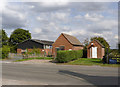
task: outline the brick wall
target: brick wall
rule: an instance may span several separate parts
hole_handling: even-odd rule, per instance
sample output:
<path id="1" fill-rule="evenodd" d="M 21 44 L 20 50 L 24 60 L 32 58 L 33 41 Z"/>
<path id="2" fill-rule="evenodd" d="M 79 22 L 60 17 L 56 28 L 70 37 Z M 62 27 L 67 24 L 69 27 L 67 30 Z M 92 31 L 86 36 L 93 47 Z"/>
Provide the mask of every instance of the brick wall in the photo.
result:
<path id="1" fill-rule="evenodd" d="M 44 49 L 46 53 L 46 55 L 49 55 L 47 54 L 52 55 L 52 49 Z"/>
<path id="2" fill-rule="evenodd" d="M 52 49 L 38 49 L 41 51 L 41 54 L 44 54 L 45 51 L 46 53 L 47 56 L 50 51 L 52 54 Z M 22 49 L 17 49 L 17 53 L 20 54 L 22 53 Z M 28 52 L 32 52 L 33 49 L 28 49 Z M 41 50 L 45 50 L 43 51 Z"/>
<path id="3" fill-rule="evenodd" d="M 64 46 L 65 47 L 65 51 L 66 50 L 72 49 L 73 46 L 70 44 L 66 38 L 63 38 L 65 37 L 61 34 L 55 42 L 56 43 L 53 43 L 52 47 L 53 47 L 52 51 L 53 55 L 57 54 L 55 52 L 55 48 L 57 47 Z"/>
<path id="4" fill-rule="evenodd" d="M 65 48 L 65 50 L 70 50 L 68 49 L 75 50 L 79 50 L 84 48 L 80 46 L 74 46 L 61 34 L 55 42 L 56 43 L 53 43 L 52 47 L 53 45 L 52 54 L 55 55 L 56 55 L 56 51 L 55 48 L 57 47 L 64 46 Z"/>
<path id="5" fill-rule="evenodd" d="M 17 53 L 20 54 L 22 49 L 17 49 Z"/>
<path id="6" fill-rule="evenodd" d="M 77 46 L 73 46 L 73 50 L 79 50 L 83 49 L 83 47 Z"/>
<path id="7" fill-rule="evenodd" d="M 91 58 L 92 54 L 92 48 L 90 53 L 90 48 L 95 47 L 97 47 L 97 58 L 103 58 L 104 54 L 104 48 L 102 48 L 102 46 L 95 41 L 94 41 L 90 42 L 91 43 L 88 45 L 87 54 L 87 58 Z M 91 45 L 92 42 L 94 44 L 92 45 Z M 90 55 L 91 55 L 91 56 L 90 57 Z"/>
<path id="8" fill-rule="evenodd" d="M 102 58 L 105 54 L 105 50 L 106 49 L 102 48 Z"/>

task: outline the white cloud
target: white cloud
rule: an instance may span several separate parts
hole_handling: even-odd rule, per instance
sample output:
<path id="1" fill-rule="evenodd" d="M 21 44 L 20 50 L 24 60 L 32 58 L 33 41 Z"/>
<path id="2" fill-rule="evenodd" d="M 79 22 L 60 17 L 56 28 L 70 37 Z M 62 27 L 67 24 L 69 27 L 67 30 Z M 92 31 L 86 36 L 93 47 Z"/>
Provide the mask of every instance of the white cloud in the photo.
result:
<path id="1" fill-rule="evenodd" d="M 117 20 L 113 20 L 109 19 L 111 20 L 107 19 L 109 20 L 104 20 L 100 22 L 96 23 L 99 25 L 100 28 L 100 26 L 105 28 L 106 29 L 115 29 L 118 25 L 118 24 Z"/>
<path id="2" fill-rule="evenodd" d="M 92 35 L 99 36 L 103 36 L 103 35 L 99 33 L 95 33 Z"/>
<path id="3" fill-rule="evenodd" d="M 7 4 L 7 0 L 0 0 L 0 10 L 4 9 Z"/>
<path id="4" fill-rule="evenodd" d="M 80 15 L 78 15 L 73 18 L 78 19 L 82 18 L 82 16 Z"/>
<path id="5" fill-rule="evenodd" d="M 89 30 L 95 33 L 101 33 L 105 32 L 106 34 L 107 31 L 111 32 L 112 31 L 116 32 L 118 29 L 118 24 L 117 20 L 109 19 L 104 19 L 98 22 L 94 22 L 90 24 L 89 24 L 86 26 L 88 30 Z"/>
<path id="6" fill-rule="evenodd" d="M 118 39 L 118 35 L 115 35 L 114 38 L 117 39 Z"/>
<path id="7" fill-rule="evenodd" d="M 5 28 L 9 29 L 14 28 L 18 28 L 25 27 L 27 22 L 26 17 L 26 13 L 22 11 L 21 11 L 20 7 L 18 10 L 15 9 L 19 7 L 14 6 L 8 6 L 10 5 L 6 6 L 6 7 L 2 12 L 2 24 L 3 28 L 7 29 Z M 19 11 L 19 9 L 20 9 L 20 10 Z"/>
<path id="8" fill-rule="evenodd" d="M 62 21 L 67 19 L 69 17 L 69 13 L 59 12 L 54 12 L 56 13 L 51 13 L 51 16 L 54 20 L 54 18 L 59 20 L 63 20 Z"/>
<path id="9" fill-rule="evenodd" d="M 42 29 L 38 28 L 36 28 L 31 32 L 37 33 L 41 33 Z"/>
<path id="10" fill-rule="evenodd" d="M 56 0 L 52 1 L 54 0 L 44 1 L 46 0 L 42 1 L 41 5 L 47 7 L 62 6 L 68 5 L 69 1 L 68 3 L 68 0 L 63 0 L 65 1 L 60 0 Z"/>
<path id="11" fill-rule="evenodd" d="M 64 32 L 66 33 L 74 36 L 75 34 L 76 36 L 85 35 L 86 34 L 86 30 L 80 29 L 78 30 L 72 30 L 68 32 Z"/>
<path id="12" fill-rule="evenodd" d="M 105 9 L 108 8 L 109 8 L 107 3 L 97 3 L 93 2 L 89 3 L 90 2 L 82 3 L 76 3 L 70 2 L 70 3 L 66 1 L 67 2 L 60 2 L 60 0 L 59 1 L 53 2 L 49 2 L 49 3 L 45 1 L 41 3 L 42 2 L 36 2 L 20 3 L 22 4 L 16 3 L 11 3 L 6 6 L 6 10 L 3 13 L 3 23 L 2 25 L 7 28 L 13 29 L 22 27 L 24 29 L 29 29 L 31 32 L 33 38 L 37 39 L 56 40 L 60 33 L 63 32 L 67 33 L 76 37 L 81 41 L 85 39 L 85 38 L 89 38 L 89 40 L 91 36 L 101 36 L 105 37 L 107 41 L 110 41 L 111 46 L 114 47 L 115 47 L 116 40 L 113 40 L 118 36 L 115 36 L 117 31 L 117 22 L 114 18 L 116 17 L 116 15 L 112 15 L 106 14 L 108 10 Z M 113 41 L 115 42 L 113 44 L 112 40 Z M 27 25 L 26 27 L 26 23 L 28 23 Z M 29 22 L 29 23 L 27 22 L 28 20 Z M 9 32 L 11 31 L 6 31 Z"/>
<path id="13" fill-rule="evenodd" d="M 91 14 L 91 15 L 87 13 L 84 17 L 86 18 L 84 19 L 91 21 L 96 21 L 94 22 L 99 21 L 104 17 L 101 15 L 95 14 Z"/>
<path id="14" fill-rule="evenodd" d="M 35 6 L 34 5 L 30 5 L 29 8 L 35 8 Z"/>
<path id="15" fill-rule="evenodd" d="M 36 19 L 40 21 L 45 20 L 41 17 L 37 17 Z"/>

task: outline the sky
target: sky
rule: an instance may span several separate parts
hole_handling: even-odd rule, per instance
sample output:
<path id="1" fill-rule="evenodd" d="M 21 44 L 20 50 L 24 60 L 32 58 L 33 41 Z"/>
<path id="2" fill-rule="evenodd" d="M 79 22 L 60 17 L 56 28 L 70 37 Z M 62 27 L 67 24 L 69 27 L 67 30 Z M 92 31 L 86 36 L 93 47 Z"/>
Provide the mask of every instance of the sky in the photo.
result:
<path id="1" fill-rule="evenodd" d="M 45 1 L 39 2 L 7 2 L 1 5 L 3 9 L 0 11 L 0 15 L 2 15 L 0 19 L 1 25 L 2 23 L 2 28 L 6 30 L 8 37 L 15 29 L 20 28 L 25 29 L 30 31 L 32 38 L 33 39 L 46 40 L 55 41 L 61 33 L 64 33 L 72 35 L 79 39 L 79 40 L 82 44 L 86 38 L 90 39 L 92 37 L 99 36 L 104 37 L 106 41 L 110 44 L 111 48 L 117 48 L 118 38 L 118 3 L 116 2 L 70 2 L 67 0 L 66 0 L 63 2 L 58 1 L 54 2 L 49 2 Z"/>

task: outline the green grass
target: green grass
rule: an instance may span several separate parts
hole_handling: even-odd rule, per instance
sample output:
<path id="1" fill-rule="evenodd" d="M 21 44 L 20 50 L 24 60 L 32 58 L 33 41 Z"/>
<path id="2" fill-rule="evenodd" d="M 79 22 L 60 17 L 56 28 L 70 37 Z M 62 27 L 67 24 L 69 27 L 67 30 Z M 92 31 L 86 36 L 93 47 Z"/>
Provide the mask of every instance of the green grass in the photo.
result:
<path id="1" fill-rule="evenodd" d="M 81 58 L 77 60 L 75 60 L 67 63 L 65 64 L 76 65 L 94 65 L 105 66 L 116 67 L 120 67 L 120 64 L 103 64 L 101 59 L 91 59 L 85 58 Z"/>
<path id="2" fill-rule="evenodd" d="M 51 60 L 54 58 L 50 57 L 37 57 L 35 58 L 30 58 L 22 59 L 14 61 L 15 62 L 25 61 L 30 60 L 37 59 L 41 60 L 39 59 Z"/>

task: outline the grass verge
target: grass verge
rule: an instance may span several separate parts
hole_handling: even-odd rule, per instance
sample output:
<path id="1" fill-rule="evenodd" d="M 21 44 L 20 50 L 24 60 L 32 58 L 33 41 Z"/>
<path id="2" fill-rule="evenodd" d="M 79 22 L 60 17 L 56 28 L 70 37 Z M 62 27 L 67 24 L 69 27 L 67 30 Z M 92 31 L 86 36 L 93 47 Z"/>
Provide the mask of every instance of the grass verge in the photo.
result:
<path id="1" fill-rule="evenodd" d="M 35 58 L 30 58 L 22 59 L 14 61 L 14 62 L 27 61 L 28 60 L 39 59 L 52 60 L 54 58 L 50 57 L 37 57 Z"/>
<path id="2" fill-rule="evenodd" d="M 75 60 L 64 64 L 77 65 L 90 65 L 88 66 L 96 65 L 100 66 L 113 67 L 120 67 L 120 64 L 103 64 L 101 59 L 91 59 L 85 58 L 81 58 L 77 60 Z"/>

